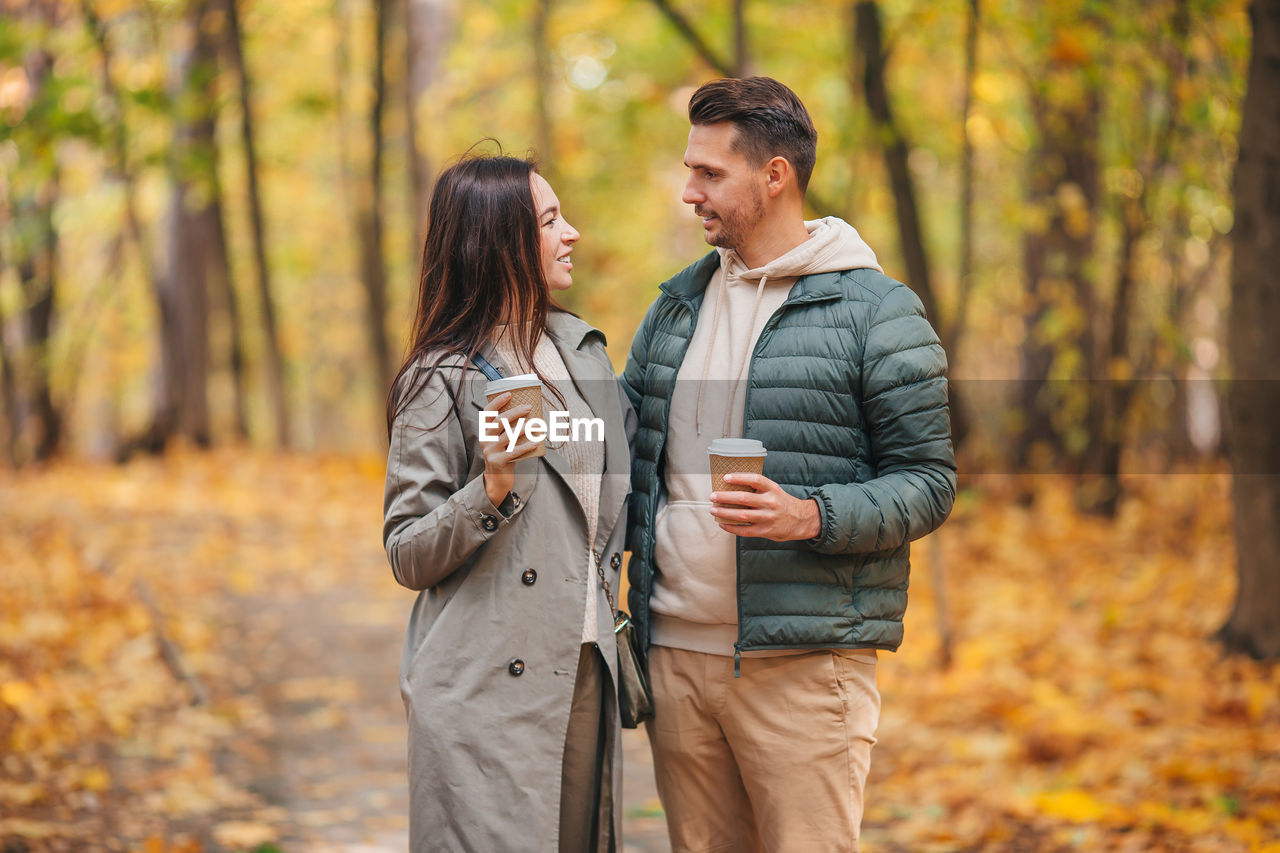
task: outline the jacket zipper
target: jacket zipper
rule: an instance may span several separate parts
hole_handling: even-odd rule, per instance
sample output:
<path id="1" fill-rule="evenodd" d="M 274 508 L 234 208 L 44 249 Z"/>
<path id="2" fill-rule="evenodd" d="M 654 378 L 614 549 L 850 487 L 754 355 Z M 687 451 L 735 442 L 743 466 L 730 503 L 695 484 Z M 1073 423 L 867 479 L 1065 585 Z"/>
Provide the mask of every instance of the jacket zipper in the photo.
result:
<path id="1" fill-rule="evenodd" d="M 776 326 L 784 310 L 799 304 L 825 300 L 833 297 L 825 296 L 808 296 L 803 294 L 793 298 L 789 298 L 768 318 L 757 339 L 749 360 L 744 398 L 743 437 L 747 437 L 747 431 L 751 381 L 757 356 L 768 337 Z M 738 613 L 738 638 L 734 644 L 734 678 L 740 678 L 741 638 L 743 616 L 742 611 L 741 582 L 741 558 L 742 550 L 741 537 L 738 537 L 735 550 L 736 556 L 735 567 L 736 583 L 735 596 Z"/>

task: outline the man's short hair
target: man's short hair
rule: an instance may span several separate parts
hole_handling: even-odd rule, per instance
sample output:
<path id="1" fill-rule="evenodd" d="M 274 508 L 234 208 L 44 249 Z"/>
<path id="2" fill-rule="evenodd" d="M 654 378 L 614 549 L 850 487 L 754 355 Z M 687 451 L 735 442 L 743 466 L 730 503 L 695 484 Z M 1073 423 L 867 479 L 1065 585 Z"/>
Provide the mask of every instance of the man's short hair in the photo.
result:
<path id="1" fill-rule="evenodd" d="M 725 78 L 706 83 L 697 90 L 690 100 L 688 110 L 690 123 L 697 126 L 731 121 L 737 130 L 732 148 L 744 154 L 755 164 L 760 165 L 778 155 L 788 160 L 795 171 L 798 187 L 803 195 L 806 189 L 816 160 L 817 134 L 809 114 L 798 96 L 785 85 L 771 78 L 757 76 L 746 78 Z"/>

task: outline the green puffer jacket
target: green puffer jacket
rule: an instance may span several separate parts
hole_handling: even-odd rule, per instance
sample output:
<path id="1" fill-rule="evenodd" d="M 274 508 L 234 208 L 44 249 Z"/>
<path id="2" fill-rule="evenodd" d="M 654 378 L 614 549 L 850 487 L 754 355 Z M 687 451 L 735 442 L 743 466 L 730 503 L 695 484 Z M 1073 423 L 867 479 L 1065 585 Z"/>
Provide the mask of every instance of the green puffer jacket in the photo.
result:
<path id="1" fill-rule="evenodd" d="M 895 651 L 902 641 L 909 572 L 909 542 L 937 529 L 950 512 L 956 491 L 955 460 L 951 443 L 945 355 L 912 290 L 873 269 L 803 276 L 763 328 L 748 367 L 743 436 L 761 440 L 768 450 L 763 473 L 795 497 L 818 499 L 822 529 L 814 540 L 789 542 L 739 537 L 737 543 L 738 651 L 792 648 L 875 648 Z M 720 260 L 715 250 L 663 284 L 634 339 L 621 381 L 640 420 L 634 451 L 628 534 L 631 613 L 647 643 L 650 632 L 649 602 L 654 576 L 654 528 L 661 490 L 670 401 L 706 287 Z"/>

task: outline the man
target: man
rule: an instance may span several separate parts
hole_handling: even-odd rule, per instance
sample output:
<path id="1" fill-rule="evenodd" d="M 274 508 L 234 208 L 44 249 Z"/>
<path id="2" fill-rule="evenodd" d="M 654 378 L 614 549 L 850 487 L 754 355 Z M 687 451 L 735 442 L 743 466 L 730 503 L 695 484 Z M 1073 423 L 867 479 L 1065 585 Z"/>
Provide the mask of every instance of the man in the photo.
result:
<path id="1" fill-rule="evenodd" d="M 943 351 L 913 292 L 883 274 L 872 252 L 852 227 L 835 217 L 805 222 L 803 197 L 815 160 L 817 133 L 796 94 L 775 80 L 757 77 L 708 82 L 691 97 L 684 200 L 702 218 L 706 239 L 716 249 L 662 285 L 633 342 L 622 381 L 641 421 L 635 447 L 630 525 L 630 608 L 644 638 L 657 715 L 648 725 L 658 787 L 675 850 L 855 850 L 880 701 L 875 682 L 876 651 L 899 647 L 908 586 L 908 542 L 937 529 L 951 510 L 956 486 Z M 712 493 L 706 447 L 718 437 L 758 438 L 768 448 L 763 475 L 735 474 L 726 479 L 752 490 Z"/>

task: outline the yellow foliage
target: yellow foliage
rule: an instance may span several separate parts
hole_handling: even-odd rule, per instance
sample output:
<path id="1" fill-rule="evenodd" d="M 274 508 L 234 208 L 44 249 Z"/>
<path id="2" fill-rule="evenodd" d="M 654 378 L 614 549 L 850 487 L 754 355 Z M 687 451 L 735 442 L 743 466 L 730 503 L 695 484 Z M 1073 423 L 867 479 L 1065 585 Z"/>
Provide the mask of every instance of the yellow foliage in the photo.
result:
<path id="1" fill-rule="evenodd" d="M 395 585 L 378 542 L 381 460 L 283 456 L 228 450 L 205 455 L 182 453 L 121 468 L 65 463 L 0 481 L 0 485 L 0 700 L 0 841 L 116 833 L 133 851 L 199 851 L 156 828 L 191 821 L 227 849 L 326 831 L 333 822 L 359 819 L 348 807 L 296 814 L 266 810 L 248 779 L 223 772 L 226 754 L 270 764 L 261 744 L 278 733 L 326 738 L 357 726 L 363 745 L 395 744 L 405 735 L 393 675 L 410 595 Z M 1045 478 L 1028 507 L 1000 497 L 997 490 L 966 496 L 934 540 L 917 543 L 904 647 L 879 659 L 883 708 L 864 821 L 865 849 L 1049 851 L 1071 844 L 1106 849 L 1217 851 L 1266 850 L 1280 840 L 1280 672 L 1249 660 L 1223 659 L 1207 638 L 1225 616 L 1233 596 L 1228 480 L 1183 476 L 1136 480 L 1115 524 L 1077 515 L 1066 478 Z M 310 595 L 330 596 L 338 623 L 381 632 L 389 671 L 382 716 L 363 708 L 357 672 L 300 670 L 289 656 L 270 662 L 286 628 L 272 616 L 286 602 Z M 947 583 L 954 656 L 950 669 L 938 668 L 936 560 Z M 262 660 L 237 658 L 237 633 L 247 628 Z M 310 780 L 317 794 L 336 794 L 336 776 Z M 211 704 L 196 706 L 186 678 L 199 681 Z M 342 656 L 342 631 L 327 638 L 324 654 Z M 56 807 L 73 807 L 76 820 L 54 819 Z M 160 652 L 168 642 L 185 677 Z M 259 614 L 245 620 L 240 610 L 256 601 Z"/>

